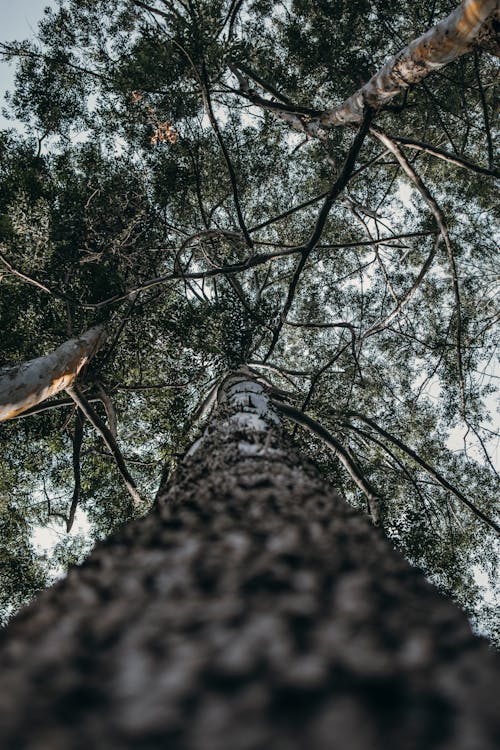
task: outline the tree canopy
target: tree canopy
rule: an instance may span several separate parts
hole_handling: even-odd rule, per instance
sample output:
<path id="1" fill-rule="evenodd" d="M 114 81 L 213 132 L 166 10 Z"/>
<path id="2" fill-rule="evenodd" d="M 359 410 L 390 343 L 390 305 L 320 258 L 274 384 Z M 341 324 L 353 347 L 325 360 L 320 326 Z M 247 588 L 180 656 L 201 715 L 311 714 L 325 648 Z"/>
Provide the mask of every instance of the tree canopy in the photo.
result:
<path id="1" fill-rule="evenodd" d="M 297 443 L 357 508 L 377 515 L 393 542 L 498 638 L 498 625 L 478 582 L 479 569 L 495 580 L 499 506 L 495 506 L 494 429 L 490 417 L 494 381 L 497 187 L 494 93 L 498 74 L 495 3 L 464 2 L 463 7 L 486 7 L 487 23 L 460 56 L 374 108 L 366 105 L 359 122 L 327 124 L 324 116 L 365 85 L 389 58 L 455 10 L 446 0 L 429 3 L 308 0 L 151 0 L 59 0 L 57 10 L 46 10 L 35 42 L 4 42 L 1 54 L 16 63 L 16 85 L 7 102 L 8 112 L 25 126 L 0 132 L 0 308 L 3 367 L 42 356 L 98 324 L 107 331 L 107 341 L 79 373 L 76 398 L 61 393 L 0 427 L 0 467 L 2 612 L 4 618 L 64 565 L 83 556 L 93 540 L 150 506 L 162 475 L 169 471 L 203 425 L 206 395 L 231 368 L 244 364 L 258 373 L 288 406 L 287 418 Z M 64 531 L 78 504 L 89 520 L 89 537 L 64 535 L 49 560 L 38 555 L 30 539 L 33 528 L 49 524 Z M 102 423 L 112 435 L 142 499 L 136 503 L 127 489 L 111 442 L 102 440 Z"/>

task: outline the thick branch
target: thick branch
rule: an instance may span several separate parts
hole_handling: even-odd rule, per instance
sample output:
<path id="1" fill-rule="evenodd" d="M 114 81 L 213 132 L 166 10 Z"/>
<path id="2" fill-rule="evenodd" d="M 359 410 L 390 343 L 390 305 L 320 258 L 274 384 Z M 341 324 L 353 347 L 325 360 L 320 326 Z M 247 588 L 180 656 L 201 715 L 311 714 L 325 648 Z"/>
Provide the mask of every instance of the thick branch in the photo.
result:
<path id="1" fill-rule="evenodd" d="M 91 329 L 78 338 L 67 341 L 49 355 L 32 360 L 13 368 L 0 378 L 0 422 L 11 419 L 59 392 L 70 387 L 83 367 L 105 342 L 105 335 L 102 327 L 98 326 Z"/>
<path id="2" fill-rule="evenodd" d="M 498 50 L 498 36 L 495 25 L 498 18 L 498 0 L 464 0 L 451 14 L 389 59 L 380 70 L 375 73 L 369 81 L 345 101 L 336 107 L 322 112 L 262 97 L 250 88 L 247 81 L 235 66 L 230 67 L 240 83 L 240 93 L 262 108 L 270 111 L 296 129 L 314 137 L 321 137 L 322 130 L 341 125 L 360 123 L 367 106 L 377 113 L 400 93 L 419 83 L 432 73 L 478 46 L 484 46 L 489 43 L 492 48 Z"/>
<path id="3" fill-rule="evenodd" d="M 497 0 L 465 0 L 452 13 L 427 32 L 413 41 L 396 55 L 390 58 L 378 72 L 361 88 L 339 106 L 324 113 L 319 120 L 322 127 L 361 122 L 366 105 L 378 111 L 401 92 L 425 79 L 428 75 L 446 65 L 471 50 L 483 27 L 499 6 Z"/>

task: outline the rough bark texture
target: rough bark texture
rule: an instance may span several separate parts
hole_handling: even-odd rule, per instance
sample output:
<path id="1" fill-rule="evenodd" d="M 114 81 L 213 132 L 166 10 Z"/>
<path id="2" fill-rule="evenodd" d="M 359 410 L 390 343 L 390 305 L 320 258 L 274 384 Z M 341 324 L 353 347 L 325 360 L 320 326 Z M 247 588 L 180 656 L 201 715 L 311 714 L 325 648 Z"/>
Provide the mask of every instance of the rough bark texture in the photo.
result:
<path id="1" fill-rule="evenodd" d="M 452 13 L 427 32 L 413 41 L 396 55 L 388 60 L 382 68 L 361 88 L 338 107 L 324 113 L 320 119 L 321 126 L 341 125 L 347 123 L 358 123 L 362 120 L 367 106 L 376 111 L 386 104 L 400 92 L 418 83 L 434 71 L 448 64 L 460 56 L 470 51 L 473 45 L 477 44 L 497 55 L 498 47 L 497 25 L 499 4 L 498 0 L 465 0 Z"/>
<path id="2" fill-rule="evenodd" d="M 27 362 L 10 370 L 0 378 L 0 422 L 11 419 L 70 386 L 75 380 L 79 372 L 104 342 L 105 336 L 102 327 L 98 326 L 87 331 L 78 338 L 67 341 L 50 354 Z"/>
<path id="3" fill-rule="evenodd" d="M 484 641 L 472 636 L 465 616 L 439 594 L 393 550 L 378 530 L 354 512 L 287 443 L 274 419 L 262 409 L 263 394 L 233 385 L 230 395 L 200 441 L 192 449 L 148 516 L 127 526 L 97 547 L 89 560 L 22 612 L 4 634 L 0 652 L 0 743 L 4 748 L 39 750 L 105 749 L 299 750 L 303 748 L 365 750 L 492 750 L 498 747 L 499 661 Z"/>

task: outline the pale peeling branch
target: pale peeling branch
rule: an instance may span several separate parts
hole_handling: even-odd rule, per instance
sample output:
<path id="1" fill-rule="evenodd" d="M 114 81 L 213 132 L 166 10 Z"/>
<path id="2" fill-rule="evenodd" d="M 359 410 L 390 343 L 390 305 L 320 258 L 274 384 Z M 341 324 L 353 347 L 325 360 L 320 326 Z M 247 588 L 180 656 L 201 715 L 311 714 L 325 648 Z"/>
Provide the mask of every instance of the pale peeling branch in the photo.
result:
<path id="1" fill-rule="evenodd" d="M 413 41 L 394 56 L 390 57 L 380 70 L 376 72 L 368 82 L 338 106 L 321 112 L 281 101 L 260 96 L 255 90 L 251 89 L 246 79 L 234 64 L 230 68 L 238 80 L 241 94 L 258 106 L 272 112 L 295 129 L 313 137 L 322 137 L 322 131 L 331 127 L 356 124 L 362 122 L 366 107 L 377 113 L 400 93 L 420 83 L 429 75 L 479 46 L 498 50 L 498 35 L 495 28 L 500 14 L 498 0 L 463 0 L 460 6 L 435 26 Z M 253 75 L 254 80 L 259 84 L 259 79 Z"/>
<path id="2" fill-rule="evenodd" d="M 91 358 L 101 347 L 105 340 L 105 333 L 100 325 L 87 331 L 78 338 L 67 341 L 52 353 L 27 362 L 11 369 L 0 378 L 0 422 L 11 419 L 61 391 L 69 388 L 75 380 L 78 374 Z"/>
<path id="3" fill-rule="evenodd" d="M 500 177 L 500 170 L 495 168 L 489 169 L 476 164 L 457 154 L 453 154 L 440 147 L 414 139 L 400 136 L 396 136 L 391 134 L 390 137 L 393 141 L 408 148 L 421 151 L 455 166 L 462 168 L 468 169 L 482 175 Z"/>
<path id="4" fill-rule="evenodd" d="M 498 10 L 498 0 L 465 0 L 453 12 L 431 29 L 413 41 L 397 54 L 389 59 L 379 71 L 361 88 L 339 106 L 324 113 L 320 118 L 320 125 L 324 127 L 361 122 L 366 105 L 375 110 L 379 110 L 401 92 L 420 82 L 433 72 L 443 67 L 472 49 L 484 26 Z"/>

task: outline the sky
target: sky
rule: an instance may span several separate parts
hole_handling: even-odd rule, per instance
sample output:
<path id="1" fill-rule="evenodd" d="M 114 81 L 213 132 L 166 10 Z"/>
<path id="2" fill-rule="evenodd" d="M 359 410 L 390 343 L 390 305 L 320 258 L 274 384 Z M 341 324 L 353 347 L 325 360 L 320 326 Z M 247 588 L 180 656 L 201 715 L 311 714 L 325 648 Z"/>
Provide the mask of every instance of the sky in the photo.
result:
<path id="1" fill-rule="evenodd" d="M 38 22 L 41 18 L 45 7 L 56 5 L 52 0 L 0 0 L 0 42 L 8 42 L 17 41 L 34 36 Z M 13 88 L 14 63 L 7 64 L 0 57 L 0 81 L 1 103 L 3 107 L 3 98 L 6 91 Z M 0 126 L 6 126 L 5 118 L 0 117 Z"/>

